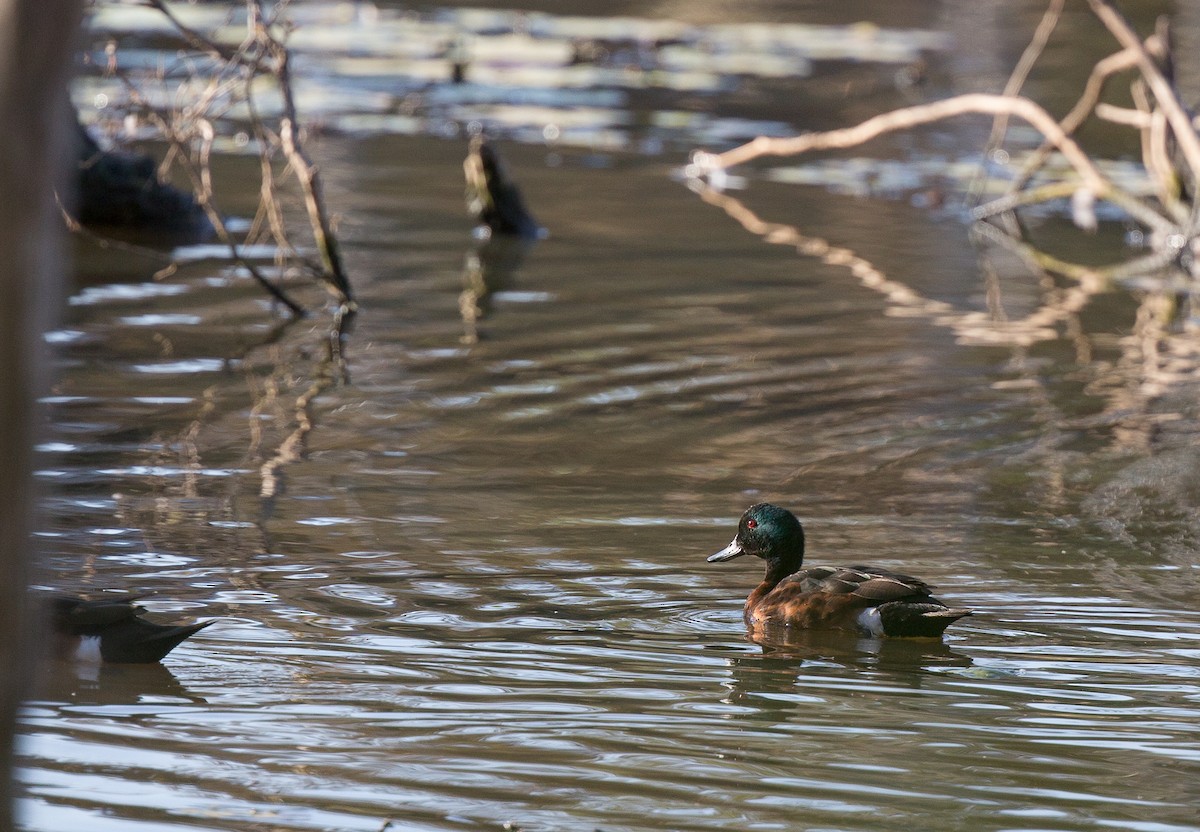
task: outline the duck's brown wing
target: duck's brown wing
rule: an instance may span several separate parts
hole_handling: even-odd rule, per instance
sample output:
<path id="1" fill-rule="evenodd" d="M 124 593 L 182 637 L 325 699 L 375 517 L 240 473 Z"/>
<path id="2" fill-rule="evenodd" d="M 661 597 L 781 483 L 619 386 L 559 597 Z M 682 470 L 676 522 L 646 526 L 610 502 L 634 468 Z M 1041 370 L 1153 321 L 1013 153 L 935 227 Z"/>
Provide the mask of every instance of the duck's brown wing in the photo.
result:
<path id="1" fill-rule="evenodd" d="M 790 595 L 800 595 L 810 593 L 828 593 L 832 595 L 850 595 L 866 601 L 862 606 L 873 606 L 891 601 L 906 600 L 939 603 L 931 597 L 931 587 L 917 578 L 877 567 L 854 566 L 850 567 L 816 567 L 799 571 L 785 579 L 776 587 L 775 592 Z"/>
<path id="2" fill-rule="evenodd" d="M 948 625 L 971 612 L 966 609 L 951 609 L 931 595 L 931 587 L 919 579 L 877 567 L 818 567 L 799 571 L 780 582 L 749 614 L 755 620 L 772 621 L 808 628 L 858 629 L 874 637 L 881 634 L 896 637 L 939 637 Z"/>

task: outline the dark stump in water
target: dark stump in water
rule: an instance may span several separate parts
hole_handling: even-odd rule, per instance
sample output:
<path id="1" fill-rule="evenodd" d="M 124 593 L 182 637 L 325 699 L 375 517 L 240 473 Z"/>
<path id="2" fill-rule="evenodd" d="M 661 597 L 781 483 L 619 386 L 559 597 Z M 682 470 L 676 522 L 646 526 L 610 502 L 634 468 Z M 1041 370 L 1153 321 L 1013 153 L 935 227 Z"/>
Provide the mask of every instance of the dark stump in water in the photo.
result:
<path id="1" fill-rule="evenodd" d="M 493 235 L 513 236 L 534 241 L 542 236 L 542 229 L 527 208 L 519 189 L 511 178 L 493 146 L 480 135 L 472 140 L 469 153 L 464 165 L 467 187 L 466 195 L 469 210 L 481 224 L 486 225 Z"/>

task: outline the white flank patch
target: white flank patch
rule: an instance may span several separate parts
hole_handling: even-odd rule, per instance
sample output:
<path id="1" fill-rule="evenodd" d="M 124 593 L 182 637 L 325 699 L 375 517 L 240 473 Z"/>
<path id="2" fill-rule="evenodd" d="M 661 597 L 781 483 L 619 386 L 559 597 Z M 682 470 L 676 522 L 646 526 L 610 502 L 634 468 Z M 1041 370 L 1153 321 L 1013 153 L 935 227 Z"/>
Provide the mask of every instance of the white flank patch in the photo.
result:
<path id="1" fill-rule="evenodd" d="M 856 619 L 858 625 L 865 634 L 875 637 L 879 637 L 884 635 L 884 630 L 880 615 L 877 607 L 870 607 L 860 612 Z"/>
<path id="2" fill-rule="evenodd" d="M 102 662 L 100 643 L 101 640 L 99 636 L 85 636 L 80 638 L 80 642 L 75 652 L 75 660 L 88 663 L 98 663 Z"/>

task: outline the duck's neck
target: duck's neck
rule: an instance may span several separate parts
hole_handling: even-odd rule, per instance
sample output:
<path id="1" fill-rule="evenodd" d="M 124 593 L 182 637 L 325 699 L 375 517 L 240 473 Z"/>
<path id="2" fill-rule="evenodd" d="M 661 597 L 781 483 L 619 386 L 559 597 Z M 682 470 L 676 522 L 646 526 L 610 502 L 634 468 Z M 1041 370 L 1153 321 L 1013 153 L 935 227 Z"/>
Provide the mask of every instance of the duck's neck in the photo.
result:
<path id="1" fill-rule="evenodd" d="M 748 616 L 761 600 L 769 593 L 784 579 L 798 570 L 800 561 L 791 559 L 769 561 L 763 581 L 754 588 L 746 600 L 745 611 Z"/>

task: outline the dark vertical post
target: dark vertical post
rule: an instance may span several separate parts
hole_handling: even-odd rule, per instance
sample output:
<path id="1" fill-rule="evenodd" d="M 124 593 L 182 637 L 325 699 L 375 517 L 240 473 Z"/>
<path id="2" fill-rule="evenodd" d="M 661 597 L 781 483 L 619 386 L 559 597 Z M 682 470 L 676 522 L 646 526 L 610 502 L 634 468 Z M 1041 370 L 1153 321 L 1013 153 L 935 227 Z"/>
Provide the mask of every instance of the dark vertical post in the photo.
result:
<path id="1" fill-rule="evenodd" d="M 78 39 L 80 0 L 0 0 L 0 832 L 13 829 L 13 747 L 16 713 L 26 689 L 32 663 L 29 639 L 32 617 L 27 596 L 35 499 L 31 482 L 33 447 L 37 430 L 36 404 L 47 380 L 42 334 L 57 312 L 66 241 L 54 198 L 55 187 L 64 184 L 68 146 L 74 134 L 62 105 L 72 50 Z"/>

